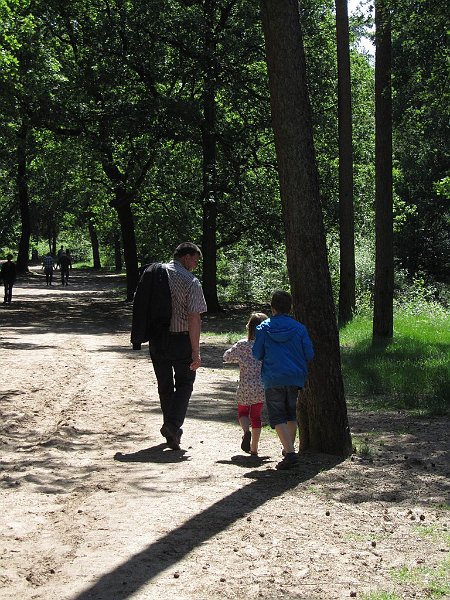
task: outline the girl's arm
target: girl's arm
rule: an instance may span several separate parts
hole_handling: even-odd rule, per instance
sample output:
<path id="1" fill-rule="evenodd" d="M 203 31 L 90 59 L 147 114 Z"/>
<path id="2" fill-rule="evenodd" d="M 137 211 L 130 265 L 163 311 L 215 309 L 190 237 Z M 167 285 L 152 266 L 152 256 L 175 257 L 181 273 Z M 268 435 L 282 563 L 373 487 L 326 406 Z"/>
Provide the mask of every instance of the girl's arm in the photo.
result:
<path id="1" fill-rule="evenodd" d="M 264 333 L 257 328 L 255 334 L 255 339 L 252 350 L 253 357 L 258 360 L 262 360 L 264 357 Z"/>
<path id="2" fill-rule="evenodd" d="M 239 341 L 230 348 L 224 353 L 223 357 L 223 361 L 227 363 L 239 363 L 239 362 L 241 358 L 241 350 Z"/>

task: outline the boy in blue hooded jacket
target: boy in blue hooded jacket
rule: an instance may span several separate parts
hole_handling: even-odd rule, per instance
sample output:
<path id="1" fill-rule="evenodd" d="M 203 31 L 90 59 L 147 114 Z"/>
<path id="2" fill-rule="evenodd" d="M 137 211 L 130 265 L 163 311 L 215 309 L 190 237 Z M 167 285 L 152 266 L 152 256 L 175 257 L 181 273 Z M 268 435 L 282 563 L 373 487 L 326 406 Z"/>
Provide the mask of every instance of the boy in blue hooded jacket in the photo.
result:
<path id="1" fill-rule="evenodd" d="M 257 326 L 255 340 L 252 351 L 254 358 L 262 361 L 262 379 L 265 390 L 265 398 L 270 424 L 276 431 L 283 446 L 283 459 L 275 468 L 282 470 L 294 467 L 298 462 L 298 456 L 295 452 L 294 444 L 297 428 L 296 408 L 299 389 L 303 388 L 308 372 L 308 363 L 314 357 L 313 346 L 305 326 L 289 315 L 292 304 L 292 297 L 287 291 L 275 291 L 272 296 L 271 305 L 273 316 L 267 319 Z"/>

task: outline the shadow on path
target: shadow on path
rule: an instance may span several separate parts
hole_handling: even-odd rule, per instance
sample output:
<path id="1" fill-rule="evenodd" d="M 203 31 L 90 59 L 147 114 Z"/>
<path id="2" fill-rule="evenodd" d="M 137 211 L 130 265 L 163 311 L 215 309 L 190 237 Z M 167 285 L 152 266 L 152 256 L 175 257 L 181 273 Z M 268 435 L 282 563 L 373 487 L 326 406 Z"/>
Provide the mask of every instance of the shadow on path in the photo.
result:
<path id="1" fill-rule="evenodd" d="M 180 527 L 161 538 L 134 555 L 111 571 L 102 575 L 96 583 L 73 598 L 75 600 L 123 600 L 132 596 L 160 573 L 173 566 L 194 549 L 228 528 L 234 523 L 267 502 L 315 476 L 325 468 L 331 468 L 341 461 L 336 458 L 327 456 L 321 464 L 312 464 L 311 457 L 301 457 L 300 465 L 295 471 L 281 472 L 271 470 L 259 471 L 250 471 L 243 476 L 253 481 L 246 486 L 221 499 L 205 510 L 190 519 Z"/>
<path id="2" fill-rule="evenodd" d="M 174 451 L 169 449 L 165 443 L 160 443 L 158 445 L 131 453 L 125 454 L 118 452 L 114 455 L 114 460 L 119 462 L 128 463 L 155 463 L 159 464 L 176 463 L 182 462 L 188 460 L 185 450 Z"/>

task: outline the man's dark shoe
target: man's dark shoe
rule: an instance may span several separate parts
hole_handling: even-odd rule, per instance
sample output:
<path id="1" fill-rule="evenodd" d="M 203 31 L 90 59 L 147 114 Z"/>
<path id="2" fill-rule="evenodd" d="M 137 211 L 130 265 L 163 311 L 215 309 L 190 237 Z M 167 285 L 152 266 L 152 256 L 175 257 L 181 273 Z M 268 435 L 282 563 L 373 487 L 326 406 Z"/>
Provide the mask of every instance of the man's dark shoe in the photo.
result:
<path id="1" fill-rule="evenodd" d="M 166 438 L 167 445 L 173 450 L 180 450 L 179 440 L 181 439 L 182 431 L 181 428 L 174 433 L 168 425 L 164 424 L 160 430 L 161 435 Z"/>
<path id="2" fill-rule="evenodd" d="M 299 456 L 295 453 L 287 453 L 281 462 L 280 462 L 276 465 L 276 469 L 279 470 L 287 470 L 292 468 L 298 465 L 299 461 Z"/>
<path id="3" fill-rule="evenodd" d="M 175 435 L 175 440 L 173 441 L 168 442 L 168 446 L 173 450 L 180 450 L 180 443 L 183 432 L 183 431 L 180 427 Z"/>
<path id="4" fill-rule="evenodd" d="M 183 429 L 181 428 L 179 428 L 176 435 L 176 439 L 178 443 L 179 445 L 180 443 L 183 432 Z"/>

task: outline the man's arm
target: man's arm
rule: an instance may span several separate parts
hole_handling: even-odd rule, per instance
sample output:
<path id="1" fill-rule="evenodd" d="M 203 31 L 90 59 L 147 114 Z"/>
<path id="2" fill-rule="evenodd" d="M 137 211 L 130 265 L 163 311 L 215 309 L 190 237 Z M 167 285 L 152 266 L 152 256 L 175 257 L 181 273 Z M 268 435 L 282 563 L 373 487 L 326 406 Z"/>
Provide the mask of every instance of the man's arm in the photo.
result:
<path id="1" fill-rule="evenodd" d="M 199 313 L 189 313 L 188 318 L 188 328 L 189 334 L 192 350 L 192 362 L 190 366 L 190 369 L 195 371 L 201 364 L 200 349 L 201 318 Z"/>

